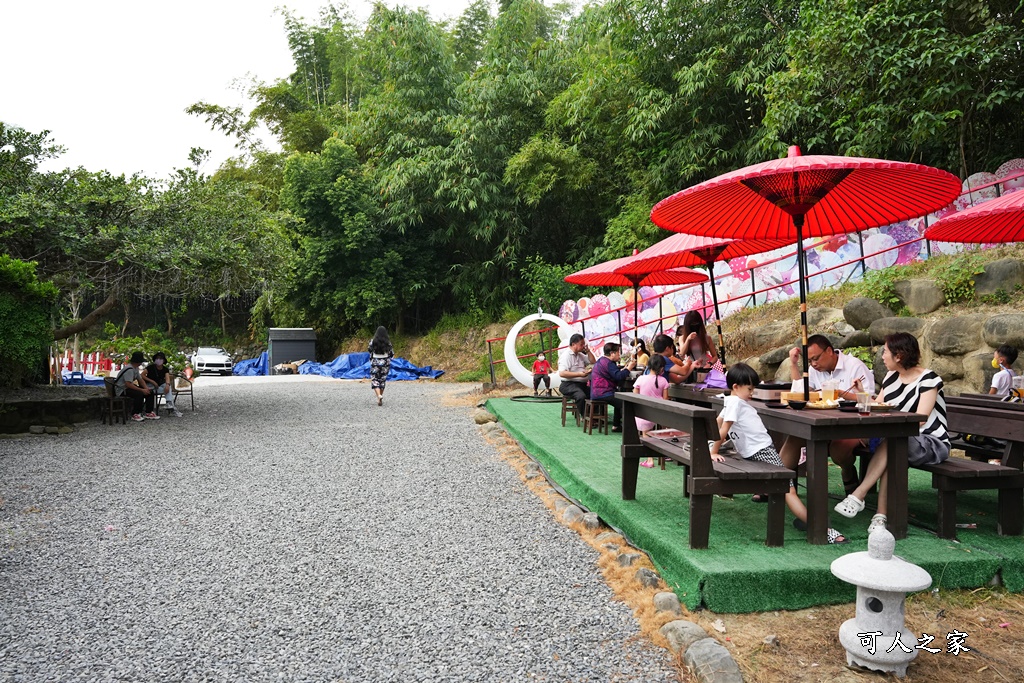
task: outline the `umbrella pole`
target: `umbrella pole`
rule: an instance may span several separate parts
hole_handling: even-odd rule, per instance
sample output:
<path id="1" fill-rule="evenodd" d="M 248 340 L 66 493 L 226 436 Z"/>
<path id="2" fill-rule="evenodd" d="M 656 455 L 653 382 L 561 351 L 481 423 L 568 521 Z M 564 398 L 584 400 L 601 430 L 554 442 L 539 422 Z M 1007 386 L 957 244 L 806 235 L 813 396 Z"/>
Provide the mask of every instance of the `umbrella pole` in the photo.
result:
<path id="1" fill-rule="evenodd" d="M 804 400 L 809 401 L 809 375 L 807 317 L 807 311 L 805 283 L 806 269 L 804 257 L 802 229 L 804 219 L 804 215 L 795 215 L 793 218 L 796 230 L 798 265 L 800 304 L 801 333 L 803 372 L 802 371 Z"/>
<path id="2" fill-rule="evenodd" d="M 726 355 L 718 302 L 715 282 L 713 272 L 713 262 L 708 260 L 707 265 L 710 278 L 711 291 L 712 295 L 714 312 L 716 317 L 716 323 L 719 346 L 719 357 L 724 366 L 726 363 Z"/>

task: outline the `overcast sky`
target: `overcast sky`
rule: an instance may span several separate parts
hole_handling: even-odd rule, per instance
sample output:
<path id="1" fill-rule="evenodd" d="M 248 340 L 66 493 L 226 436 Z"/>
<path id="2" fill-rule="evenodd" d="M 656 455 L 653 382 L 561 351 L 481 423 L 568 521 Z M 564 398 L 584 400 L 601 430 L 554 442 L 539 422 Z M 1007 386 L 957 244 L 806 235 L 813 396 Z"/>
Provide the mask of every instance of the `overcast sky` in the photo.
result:
<path id="1" fill-rule="evenodd" d="M 222 161 L 235 153 L 231 139 L 211 131 L 201 118 L 184 114 L 185 107 L 200 100 L 223 105 L 242 105 L 243 99 L 231 84 L 250 75 L 267 82 L 286 77 L 294 70 L 284 33 L 283 18 L 273 10 L 282 5 L 314 24 L 327 0 L 181 0 L 172 3 L 114 0 L 91 2 L 64 0 L 2 0 L 0 39 L 0 121 L 34 132 L 50 129 L 53 140 L 67 149 L 64 155 L 46 168 L 83 166 L 89 170 L 130 174 L 136 172 L 165 178 L 173 168 L 186 166 L 192 146 L 212 150 L 211 158 L 202 171 L 211 174 Z M 388 0 L 384 4 L 426 8 L 434 19 L 459 16 L 470 0 Z M 368 0 L 351 0 L 349 7 L 361 20 L 368 16 L 371 4 Z"/>

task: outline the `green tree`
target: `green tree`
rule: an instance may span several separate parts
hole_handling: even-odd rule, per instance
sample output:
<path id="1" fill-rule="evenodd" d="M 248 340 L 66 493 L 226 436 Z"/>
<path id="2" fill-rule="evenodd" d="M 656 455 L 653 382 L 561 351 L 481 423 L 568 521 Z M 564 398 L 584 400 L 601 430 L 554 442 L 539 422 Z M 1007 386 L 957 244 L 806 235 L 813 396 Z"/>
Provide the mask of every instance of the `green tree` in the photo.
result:
<path id="1" fill-rule="evenodd" d="M 39 367 L 45 368 L 48 345 L 52 339 L 52 319 L 59 290 L 51 283 L 38 281 L 35 271 L 35 265 L 14 259 L 0 253 L 0 387 L 15 387 L 37 378 Z"/>
<path id="2" fill-rule="evenodd" d="M 814 151 L 917 161 L 957 171 L 963 176 L 982 170 L 991 170 L 1006 159 L 1019 155 L 1024 142 L 1024 126 L 1019 115 L 1024 99 L 1024 84 L 1020 68 L 1024 38 L 1024 6 L 1017 1 L 903 0 L 828 2 L 818 0 L 801 2 L 799 24 L 787 35 L 788 68 L 767 80 L 770 105 L 765 121 L 773 139 L 799 141 Z"/>

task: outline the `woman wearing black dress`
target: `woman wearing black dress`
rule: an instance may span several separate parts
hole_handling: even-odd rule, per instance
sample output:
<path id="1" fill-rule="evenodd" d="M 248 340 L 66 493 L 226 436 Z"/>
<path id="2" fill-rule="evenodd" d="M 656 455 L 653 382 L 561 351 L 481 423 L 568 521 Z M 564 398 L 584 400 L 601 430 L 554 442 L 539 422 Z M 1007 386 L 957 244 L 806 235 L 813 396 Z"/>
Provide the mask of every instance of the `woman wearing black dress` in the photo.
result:
<path id="1" fill-rule="evenodd" d="M 371 368 L 371 387 L 377 395 L 378 406 L 382 405 L 383 394 L 394 352 L 387 332 L 384 326 L 379 326 L 369 344 L 369 349 Z"/>

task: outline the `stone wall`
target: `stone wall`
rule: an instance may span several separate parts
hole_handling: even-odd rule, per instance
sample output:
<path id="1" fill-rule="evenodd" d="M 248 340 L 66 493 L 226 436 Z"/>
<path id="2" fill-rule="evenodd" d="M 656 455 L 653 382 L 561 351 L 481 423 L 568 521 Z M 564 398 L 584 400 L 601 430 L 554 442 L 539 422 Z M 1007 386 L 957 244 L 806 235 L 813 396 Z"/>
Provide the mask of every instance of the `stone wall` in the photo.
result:
<path id="1" fill-rule="evenodd" d="M 92 396 L 49 398 L 29 398 L 13 400 L 4 400 L 0 405 L 0 434 L 14 434 L 30 432 L 30 427 L 40 427 L 48 433 L 67 433 L 76 424 L 99 419 L 100 408 L 105 401 L 100 388 L 98 395 Z"/>
<path id="2" fill-rule="evenodd" d="M 1024 314 L 974 314 L 931 320 L 914 317 L 897 317 L 886 307 L 871 299 L 855 298 L 842 309 L 812 309 L 808 312 L 809 334 L 825 333 L 838 349 L 869 346 L 873 354 L 876 384 L 880 384 L 885 372 L 881 357 L 884 336 L 896 332 L 908 332 L 918 339 L 922 354 L 921 365 L 933 369 L 943 378 L 946 394 L 986 393 L 997 370 L 990 366 L 994 349 L 1002 344 L 1008 344 L 1023 352 L 1013 367 L 1015 372 L 1024 374 Z M 763 379 L 774 378 L 780 381 L 789 381 L 788 350 L 799 342 L 791 335 L 783 335 L 780 325 L 774 336 L 765 334 L 765 327 L 750 335 L 759 334 L 771 338 L 772 346 L 760 354 L 744 360 L 756 368 Z"/>

